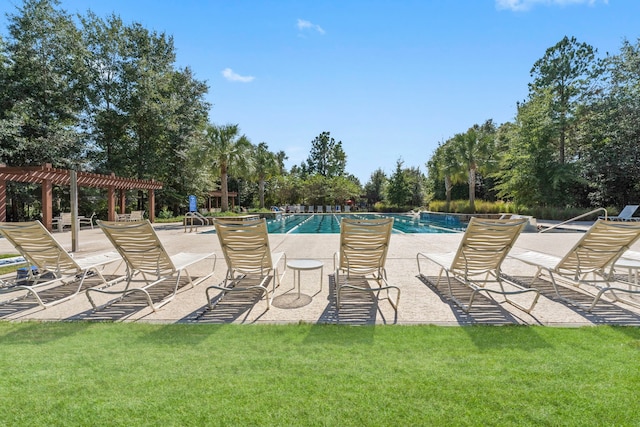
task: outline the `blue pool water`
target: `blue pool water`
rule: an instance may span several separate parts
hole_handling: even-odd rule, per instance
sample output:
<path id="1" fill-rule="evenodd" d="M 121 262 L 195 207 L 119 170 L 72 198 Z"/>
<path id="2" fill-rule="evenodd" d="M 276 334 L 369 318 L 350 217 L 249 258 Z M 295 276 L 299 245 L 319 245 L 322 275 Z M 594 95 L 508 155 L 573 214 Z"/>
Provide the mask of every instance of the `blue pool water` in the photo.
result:
<path id="1" fill-rule="evenodd" d="M 267 220 L 267 224 L 269 233 L 314 234 L 340 233 L 340 218 L 347 218 L 362 219 L 383 218 L 394 217 L 393 233 L 448 233 L 464 231 L 464 224 L 455 218 L 448 217 L 441 219 L 421 219 L 414 216 L 398 214 L 292 214 L 283 216 L 279 219 Z"/>

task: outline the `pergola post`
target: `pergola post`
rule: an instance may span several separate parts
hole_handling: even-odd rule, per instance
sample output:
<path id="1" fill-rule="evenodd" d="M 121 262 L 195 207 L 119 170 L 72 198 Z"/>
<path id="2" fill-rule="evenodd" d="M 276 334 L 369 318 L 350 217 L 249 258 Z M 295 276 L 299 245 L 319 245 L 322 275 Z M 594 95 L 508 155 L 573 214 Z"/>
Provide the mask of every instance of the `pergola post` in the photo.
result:
<path id="1" fill-rule="evenodd" d="M 155 193 L 153 189 L 149 189 L 148 192 L 148 200 L 149 210 L 148 214 L 149 220 L 152 224 L 155 220 Z"/>
<path id="2" fill-rule="evenodd" d="M 116 218 L 115 213 L 115 189 L 113 186 L 109 186 L 108 189 L 107 201 L 108 207 L 108 221 L 115 221 Z"/>
<path id="3" fill-rule="evenodd" d="M 78 189 L 77 170 L 70 170 L 69 173 L 70 179 L 71 217 L 72 221 L 71 225 L 72 247 L 72 252 L 75 252 L 79 250 L 79 231 L 80 229 L 78 219 Z"/>
<path id="4" fill-rule="evenodd" d="M 121 189 L 119 191 L 119 198 L 120 214 L 125 214 L 126 212 L 126 197 L 125 190 Z"/>
<path id="5" fill-rule="evenodd" d="M 7 221 L 6 210 L 6 180 L 0 180 L 0 221 Z"/>
<path id="6" fill-rule="evenodd" d="M 52 205 L 53 207 L 52 198 L 52 181 L 48 179 L 44 179 L 41 184 L 42 198 L 42 218 L 44 227 L 48 230 L 52 232 Z"/>

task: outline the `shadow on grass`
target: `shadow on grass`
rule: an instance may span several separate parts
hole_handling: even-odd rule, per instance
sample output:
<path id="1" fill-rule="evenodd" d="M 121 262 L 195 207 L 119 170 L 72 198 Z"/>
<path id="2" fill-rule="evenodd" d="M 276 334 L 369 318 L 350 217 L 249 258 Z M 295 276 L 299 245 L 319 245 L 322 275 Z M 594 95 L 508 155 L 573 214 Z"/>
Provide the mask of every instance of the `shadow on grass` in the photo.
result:
<path id="1" fill-rule="evenodd" d="M 12 323 L 9 330 L 0 337 L 0 341 L 2 346 L 17 344 L 21 345 L 28 344 L 36 346 L 42 344 L 51 342 L 77 334 L 86 330 L 90 325 L 86 323 L 74 322 L 37 322 L 28 322 Z"/>
<path id="2" fill-rule="evenodd" d="M 530 350 L 551 348 L 554 346 L 550 344 L 537 333 L 538 328 L 522 325 L 515 325 L 500 327 L 494 327 L 490 325 L 478 325 L 471 327 L 465 327 L 461 329 L 469 336 L 477 348 L 481 350 L 512 349 Z"/>
<path id="3" fill-rule="evenodd" d="M 361 345 L 374 345 L 375 327 L 372 325 L 364 327 L 349 327 L 344 325 L 330 324 L 312 324 L 309 331 L 303 341 L 306 344 L 327 344 L 336 345 L 344 347 L 349 347 Z"/>
<path id="4" fill-rule="evenodd" d="M 197 325 L 180 323 L 178 324 L 168 324 L 157 327 L 148 333 L 140 337 L 138 341 L 158 346 L 166 346 L 170 347 L 177 346 L 188 346 L 190 347 L 206 340 L 213 335 L 217 334 L 225 325 L 203 325 L 200 327 Z"/>

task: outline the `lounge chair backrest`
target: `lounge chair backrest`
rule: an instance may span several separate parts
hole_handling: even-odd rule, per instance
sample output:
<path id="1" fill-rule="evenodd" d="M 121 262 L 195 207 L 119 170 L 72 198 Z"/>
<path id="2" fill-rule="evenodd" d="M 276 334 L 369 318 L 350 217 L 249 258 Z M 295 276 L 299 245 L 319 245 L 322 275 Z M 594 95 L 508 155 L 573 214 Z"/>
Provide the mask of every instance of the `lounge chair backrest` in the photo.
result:
<path id="1" fill-rule="evenodd" d="M 174 264 L 163 246 L 151 224 L 147 219 L 142 221 L 118 222 L 98 221 L 98 224 L 125 261 L 129 269 L 134 270 L 130 273 L 139 272 L 153 274 L 159 276 L 172 273 L 176 271 Z"/>
<path id="2" fill-rule="evenodd" d="M 62 212 L 60 215 L 60 220 L 63 226 L 67 225 L 71 226 L 72 222 L 72 214 L 69 212 Z"/>
<path id="3" fill-rule="evenodd" d="M 61 273 L 78 272 L 82 270 L 75 261 L 68 253 L 53 237 L 43 225 L 38 221 L 24 222 L 0 223 L 0 233 L 5 236 L 28 262 L 32 265 L 37 267 L 41 271 L 49 271 L 56 274 L 59 277 Z"/>
<path id="4" fill-rule="evenodd" d="M 271 253 L 269 245 L 268 232 L 265 218 L 256 220 L 242 221 L 215 221 L 215 225 L 216 231 L 228 268 L 243 273 L 267 273 L 272 267 L 272 262 Z"/>
<path id="5" fill-rule="evenodd" d="M 463 275 L 475 275 L 497 270 L 512 247 L 515 241 L 527 223 L 527 219 L 480 219 L 476 217 L 472 217 L 467 227 L 452 263 L 451 270 Z"/>
<path id="6" fill-rule="evenodd" d="M 639 206 L 640 205 L 628 205 L 623 208 L 623 209 L 618 215 L 616 218 L 619 219 L 631 219 L 637 210 Z"/>
<path id="7" fill-rule="evenodd" d="M 562 259 L 555 268 L 563 274 L 572 275 L 577 278 L 586 273 L 601 270 L 612 264 L 634 243 L 640 238 L 640 223 L 634 222 L 624 222 L 597 220 L 574 246 Z"/>
<path id="8" fill-rule="evenodd" d="M 351 274 L 368 274 L 374 272 L 379 272 L 384 269 L 393 223 L 393 218 L 362 220 L 342 218 L 340 225 L 340 239 L 339 268 L 347 271 Z"/>
<path id="9" fill-rule="evenodd" d="M 144 218 L 144 210 L 140 210 L 138 211 L 132 211 L 129 216 L 129 221 L 142 221 Z"/>

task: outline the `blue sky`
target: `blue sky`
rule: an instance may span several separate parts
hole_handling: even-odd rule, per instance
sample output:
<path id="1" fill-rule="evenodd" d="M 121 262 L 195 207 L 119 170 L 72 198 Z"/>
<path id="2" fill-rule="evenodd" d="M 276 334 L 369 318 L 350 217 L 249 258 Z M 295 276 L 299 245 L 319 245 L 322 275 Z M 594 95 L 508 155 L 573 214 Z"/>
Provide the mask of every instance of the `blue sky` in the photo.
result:
<path id="1" fill-rule="evenodd" d="M 325 130 L 342 143 L 347 156 L 347 169 L 365 184 L 374 170 L 381 167 L 388 176 L 394 171 L 397 159 L 426 173 L 426 163 L 439 143 L 489 118 L 498 124 L 513 120 L 517 102 L 526 99 L 532 64 L 566 35 L 594 46 L 600 56 L 618 52 L 624 38 L 634 43 L 640 38 L 640 0 L 333 0 L 211 1 L 113 0 L 61 0 L 61 7 L 71 13 L 85 13 L 89 8 L 103 18 L 114 12 L 126 22 L 139 22 L 149 29 L 173 35 L 179 67 L 189 66 L 198 78 L 209 84 L 210 120 L 216 124 L 237 123 L 252 143 L 266 142 L 272 151 L 284 150 L 288 154 L 287 168 L 307 159 L 313 139 Z M 13 12 L 20 1 L 10 0 L 0 3 L 2 30 L 6 31 L 5 12 Z"/>

